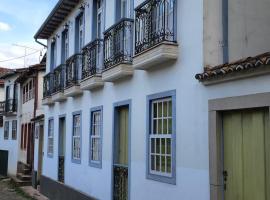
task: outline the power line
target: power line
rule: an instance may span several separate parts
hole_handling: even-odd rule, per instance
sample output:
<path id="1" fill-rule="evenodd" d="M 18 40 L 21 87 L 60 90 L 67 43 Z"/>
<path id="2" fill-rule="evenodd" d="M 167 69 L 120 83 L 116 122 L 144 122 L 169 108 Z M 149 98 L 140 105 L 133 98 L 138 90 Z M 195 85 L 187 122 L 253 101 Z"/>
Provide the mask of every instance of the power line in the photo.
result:
<path id="1" fill-rule="evenodd" d="M 0 59 L 0 62 L 6 62 L 15 60 L 27 57 L 28 56 L 35 54 L 38 52 L 40 52 L 40 50 L 38 50 L 36 51 L 23 56 L 13 58 L 5 60 L 3 60 L 1 61 Z"/>

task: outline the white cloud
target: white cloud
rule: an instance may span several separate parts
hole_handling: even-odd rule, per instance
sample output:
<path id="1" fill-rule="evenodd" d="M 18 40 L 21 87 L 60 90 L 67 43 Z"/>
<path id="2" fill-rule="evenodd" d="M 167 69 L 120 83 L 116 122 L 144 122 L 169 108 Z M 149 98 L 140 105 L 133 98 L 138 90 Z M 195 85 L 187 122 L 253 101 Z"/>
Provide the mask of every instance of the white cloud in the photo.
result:
<path id="1" fill-rule="evenodd" d="M 2 22 L 0 22 L 0 31 L 7 31 L 11 30 L 11 28 L 9 24 Z"/>

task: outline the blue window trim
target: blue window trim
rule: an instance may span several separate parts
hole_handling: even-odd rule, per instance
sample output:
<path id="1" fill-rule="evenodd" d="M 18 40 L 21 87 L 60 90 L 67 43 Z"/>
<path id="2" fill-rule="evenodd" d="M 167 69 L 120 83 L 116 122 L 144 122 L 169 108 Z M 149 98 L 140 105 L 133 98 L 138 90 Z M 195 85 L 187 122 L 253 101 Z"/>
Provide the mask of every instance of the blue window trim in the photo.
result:
<path id="1" fill-rule="evenodd" d="M 170 90 L 172 91 L 168 91 L 150 95 L 147 96 L 146 115 L 147 116 L 146 121 L 146 150 L 147 154 L 146 159 L 146 178 L 152 180 L 170 184 L 176 185 L 176 90 Z M 172 99 L 172 118 L 173 116 L 172 123 L 172 177 L 166 177 L 161 175 L 151 174 L 149 168 L 149 158 L 150 160 L 149 153 L 149 141 L 150 143 L 149 136 L 150 131 L 151 115 L 151 101 L 165 98 L 167 97 L 171 97 Z"/>
<path id="2" fill-rule="evenodd" d="M 131 187 L 131 131 L 132 123 L 131 125 L 132 107 L 132 101 L 131 99 L 127 99 L 129 100 L 120 101 L 113 104 L 113 112 L 112 119 L 113 117 L 112 131 L 113 129 L 112 136 L 112 166 L 111 177 L 112 175 L 111 183 L 112 187 L 111 194 L 112 199 L 113 199 L 114 183 L 114 169 L 115 151 L 114 145 L 115 141 L 116 129 L 117 129 L 116 124 L 118 119 L 117 118 L 117 108 L 123 106 L 128 106 L 129 108 L 129 120 L 128 141 L 128 164 L 128 199 L 130 199 Z"/>
<path id="3" fill-rule="evenodd" d="M 54 117 L 49 117 L 48 119 L 48 123 L 47 128 L 48 126 L 47 131 L 47 157 L 52 158 L 53 158 L 54 152 L 54 136 L 55 128 L 54 121 Z M 49 139 L 48 136 L 49 138 L 49 123 L 52 119 L 53 123 L 52 121 L 53 125 L 53 152 L 51 153 L 49 153 L 49 147 L 48 149 L 49 141 L 48 143 Z"/>
<path id="4" fill-rule="evenodd" d="M 120 3 L 121 5 L 121 0 L 115 0 L 114 5 L 115 14 L 113 15 L 115 15 L 114 18 L 115 23 L 116 23 L 122 19 L 121 17 L 121 9 L 120 5 L 121 7 Z M 130 11 L 129 16 L 126 17 L 128 18 L 134 19 L 135 12 L 134 11 L 134 0 L 128 0 L 130 4 Z M 118 13 L 119 11 L 120 13 Z"/>
<path id="5" fill-rule="evenodd" d="M 62 32 L 61 37 L 61 64 L 65 64 L 67 58 L 69 58 L 69 50 L 70 46 L 69 35 L 70 37 L 69 29 L 66 29 L 65 31 L 65 28 Z M 68 39 L 67 38 L 68 42 L 68 48 L 67 55 L 65 55 L 65 37 L 66 35 Z"/>
<path id="6" fill-rule="evenodd" d="M 71 142 L 71 159 L 72 163 L 79 164 L 81 164 L 82 154 L 82 111 L 80 110 L 81 111 L 76 111 L 72 113 L 72 127 Z M 80 159 L 74 159 L 73 156 L 73 136 L 74 126 L 73 128 L 74 124 L 74 116 L 76 115 L 80 115 Z"/>
<path id="7" fill-rule="evenodd" d="M 89 146 L 89 166 L 102 169 L 102 146 L 103 130 L 103 106 L 98 106 L 90 109 L 90 123 Z M 92 129 L 92 122 L 93 118 L 92 117 L 94 112 L 96 112 L 99 111 L 101 112 L 101 122 L 100 139 L 100 144 L 99 148 L 100 156 L 99 154 L 100 161 L 95 161 L 91 160 L 91 153 L 92 145 L 91 141 Z"/>

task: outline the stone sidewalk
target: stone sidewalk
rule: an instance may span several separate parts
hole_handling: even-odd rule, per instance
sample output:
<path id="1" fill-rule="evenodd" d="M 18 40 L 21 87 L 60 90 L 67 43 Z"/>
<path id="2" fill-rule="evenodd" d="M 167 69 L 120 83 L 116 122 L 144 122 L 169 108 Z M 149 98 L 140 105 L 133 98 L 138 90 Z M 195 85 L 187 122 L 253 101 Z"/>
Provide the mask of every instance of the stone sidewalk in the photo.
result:
<path id="1" fill-rule="evenodd" d="M 39 191 L 35 190 L 33 187 L 29 186 L 21 187 L 16 189 L 12 184 L 11 185 L 10 179 L 4 179 L 0 178 L 0 200 L 49 200 L 49 199 L 39 193 Z"/>
<path id="2" fill-rule="evenodd" d="M 0 200 L 29 200 L 32 198 L 28 198 L 17 190 L 14 189 L 10 183 L 10 180 L 8 179 L 3 179 L 5 180 L 0 180 Z"/>

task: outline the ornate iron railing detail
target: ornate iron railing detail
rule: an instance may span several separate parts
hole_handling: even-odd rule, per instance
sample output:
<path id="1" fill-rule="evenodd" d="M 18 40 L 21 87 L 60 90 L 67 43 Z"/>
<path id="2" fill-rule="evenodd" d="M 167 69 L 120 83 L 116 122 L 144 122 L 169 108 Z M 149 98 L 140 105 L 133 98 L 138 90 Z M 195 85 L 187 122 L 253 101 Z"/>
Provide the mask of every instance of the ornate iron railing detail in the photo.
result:
<path id="1" fill-rule="evenodd" d="M 5 112 L 8 113 L 13 112 L 17 112 L 17 99 L 8 99 L 7 101 L 6 99 L 5 106 Z"/>
<path id="2" fill-rule="evenodd" d="M 5 101 L 1 101 L 3 102 L 0 102 L 0 114 L 3 114 L 5 111 Z"/>
<path id="3" fill-rule="evenodd" d="M 135 10 L 136 14 L 135 29 L 135 54 L 138 54 L 164 41 L 176 43 L 176 27 L 175 23 L 176 17 L 176 0 L 149 0 L 138 6 Z"/>
<path id="4" fill-rule="evenodd" d="M 128 168 L 123 166 L 114 166 L 114 186 L 113 199 L 116 200 L 127 200 L 128 198 Z"/>
<path id="5" fill-rule="evenodd" d="M 64 156 L 59 156 L 58 165 L 58 180 L 63 183 L 64 183 L 64 164 L 65 160 Z"/>
<path id="6" fill-rule="evenodd" d="M 53 73 L 48 73 L 48 74 L 44 76 L 43 83 L 43 98 L 45 98 L 50 97 L 53 91 Z"/>
<path id="7" fill-rule="evenodd" d="M 107 69 L 121 63 L 132 63 L 132 52 L 133 46 L 132 48 L 133 40 L 133 19 L 127 19 L 125 18 L 104 32 L 104 68 Z"/>
<path id="8" fill-rule="evenodd" d="M 92 76 L 96 74 L 98 74 L 102 72 L 103 62 L 103 40 L 101 39 L 97 39 L 91 42 L 83 48 L 82 53 L 82 79 L 84 79 Z"/>
<path id="9" fill-rule="evenodd" d="M 82 55 L 80 54 L 76 54 L 72 56 L 66 61 L 66 82 L 65 87 L 70 87 L 77 84 L 81 77 L 81 72 L 80 74 L 82 67 Z"/>
<path id="10" fill-rule="evenodd" d="M 65 75 L 66 65 L 64 64 L 62 64 L 56 68 L 55 69 L 53 75 L 53 82 L 54 80 L 53 87 L 53 93 L 62 92 L 64 90 L 65 82 Z"/>

